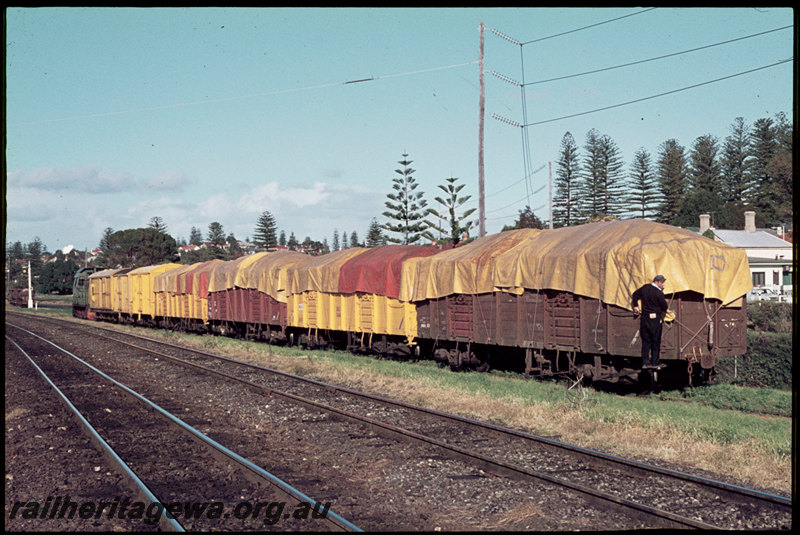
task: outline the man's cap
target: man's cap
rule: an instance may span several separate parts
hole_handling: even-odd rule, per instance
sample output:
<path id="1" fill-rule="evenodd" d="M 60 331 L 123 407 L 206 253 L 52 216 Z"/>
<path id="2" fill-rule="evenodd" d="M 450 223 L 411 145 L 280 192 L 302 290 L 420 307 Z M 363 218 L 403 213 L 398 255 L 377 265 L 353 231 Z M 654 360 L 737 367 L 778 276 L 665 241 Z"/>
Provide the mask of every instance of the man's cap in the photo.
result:
<path id="1" fill-rule="evenodd" d="M 655 276 L 653 280 L 655 282 L 663 282 L 667 279 L 664 276 L 659 274 L 660 275 Z"/>

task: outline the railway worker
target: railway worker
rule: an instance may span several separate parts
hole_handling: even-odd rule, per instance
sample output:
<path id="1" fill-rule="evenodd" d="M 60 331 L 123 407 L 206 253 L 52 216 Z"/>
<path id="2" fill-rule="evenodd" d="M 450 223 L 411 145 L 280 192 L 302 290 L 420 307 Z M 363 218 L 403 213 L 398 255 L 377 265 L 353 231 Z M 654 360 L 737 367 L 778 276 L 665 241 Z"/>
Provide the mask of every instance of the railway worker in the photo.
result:
<path id="1" fill-rule="evenodd" d="M 633 310 L 635 315 L 640 315 L 640 333 L 642 344 L 642 370 L 648 369 L 657 370 L 666 366 L 659 363 L 663 320 L 668 309 L 668 305 L 663 292 L 666 280 L 664 276 L 659 274 L 655 276 L 652 283 L 644 285 L 632 294 Z"/>

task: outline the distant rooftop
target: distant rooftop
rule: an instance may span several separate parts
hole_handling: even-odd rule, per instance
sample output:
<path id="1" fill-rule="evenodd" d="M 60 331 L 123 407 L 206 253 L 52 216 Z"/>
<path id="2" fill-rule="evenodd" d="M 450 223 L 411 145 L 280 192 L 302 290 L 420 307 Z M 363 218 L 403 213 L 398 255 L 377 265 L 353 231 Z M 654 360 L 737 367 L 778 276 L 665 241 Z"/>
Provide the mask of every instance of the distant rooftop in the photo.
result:
<path id="1" fill-rule="evenodd" d="M 765 231 L 759 230 L 752 232 L 744 230 L 733 230 L 713 229 L 714 233 L 719 240 L 728 245 L 741 248 L 791 248 L 793 244 Z"/>

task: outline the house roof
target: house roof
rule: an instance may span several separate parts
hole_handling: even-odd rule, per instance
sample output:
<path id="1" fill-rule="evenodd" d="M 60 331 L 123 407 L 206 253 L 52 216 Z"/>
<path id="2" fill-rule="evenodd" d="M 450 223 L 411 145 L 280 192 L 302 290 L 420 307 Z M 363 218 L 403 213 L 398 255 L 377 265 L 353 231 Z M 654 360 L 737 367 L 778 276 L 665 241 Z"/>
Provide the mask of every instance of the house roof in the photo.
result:
<path id="1" fill-rule="evenodd" d="M 776 259 L 776 258 L 750 257 L 749 256 L 748 261 L 751 267 L 755 265 L 788 265 L 792 263 L 792 260 L 783 258 Z"/>
<path id="2" fill-rule="evenodd" d="M 758 230 L 754 232 L 742 230 L 730 230 L 714 229 L 713 231 L 717 238 L 725 244 L 740 248 L 784 248 L 791 249 L 793 244 L 767 232 Z"/>

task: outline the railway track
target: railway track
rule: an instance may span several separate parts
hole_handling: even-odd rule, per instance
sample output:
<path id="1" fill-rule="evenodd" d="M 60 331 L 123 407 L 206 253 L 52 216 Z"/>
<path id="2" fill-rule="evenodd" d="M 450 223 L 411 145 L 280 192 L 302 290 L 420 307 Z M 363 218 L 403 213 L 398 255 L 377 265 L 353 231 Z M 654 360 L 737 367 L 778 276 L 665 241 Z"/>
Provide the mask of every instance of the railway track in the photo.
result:
<path id="1" fill-rule="evenodd" d="M 178 417 L 54 343 L 30 331 L 17 327 L 6 339 L 31 362 L 47 384 L 57 393 L 116 470 L 125 475 L 137 499 L 133 504 L 143 504 L 146 516 L 162 529 L 175 531 L 220 529 L 221 525 L 229 528 L 262 530 L 280 522 L 279 529 L 326 531 L 360 531 L 357 527 L 326 507 L 188 425 Z M 103 508 L 91 507 L 97 516 L 135 514 L 134 505 L 116 500 Z M 64 506 L 59 501 L 52 505 L 53 511 Z"/>
<path id="2" fill-rule="evenodd" d="M 5 495 L 6 501 L 4 525 L 7 531 L 61 531 L 72 532 L 93 530 L 104 531 L 147 531 L 172 529 L 146 517 L 136 518 L 131 515 L 103 515 L 99 518 L 86 519 L 72 513 L 70 504 L 98 503 L 111 497 L 135 499 L 144 503 L 138 485 L 117 470 L 116 460 L 108 458 L 108 451 L 81 428 L 83 423 L 67 406 L 58 393 L 47 385 L 35 367 L 12 343 L 6 340 L 5 379 Z"/>
<path id="3" fill-rule="evenodd" d="M 212 355 L 137 337 L 136 347 L 164 359 L 181 359 L 183 365 L 209 373 L 222 373 L 229 380 L 234 379 L 273 397 L 278 397 L 360 423 L 385 436 L 436 447 L 444 456 L 472 464 L 487 472 L 524 480 L 561 486 L 605 510 L 615 510 L 643 522 L 643 526 L 742 529 L 778 529 L 791 527 L 791 501 L 785 498 L 671 471 L 570 446 L 556 441 L 463 418 L 341 388 Z M 102 329 L 107 337 L 119 341 L 130 340 L 132 335 Z"/>

